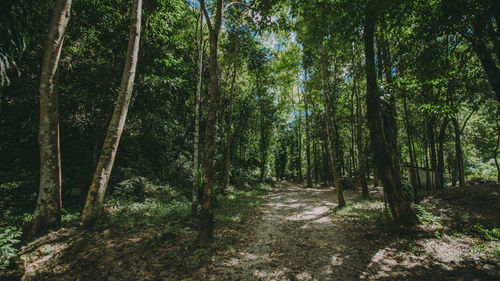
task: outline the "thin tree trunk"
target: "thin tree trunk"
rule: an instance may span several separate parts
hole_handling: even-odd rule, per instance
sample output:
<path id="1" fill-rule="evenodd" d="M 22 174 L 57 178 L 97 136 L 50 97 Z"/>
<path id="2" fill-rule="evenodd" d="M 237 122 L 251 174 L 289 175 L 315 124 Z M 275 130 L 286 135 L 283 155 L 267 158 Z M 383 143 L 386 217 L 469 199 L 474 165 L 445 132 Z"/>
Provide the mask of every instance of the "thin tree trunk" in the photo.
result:
<path id="1" fill-rule="evenodd" d="M 199 201 L 198 195 L 200 187 L 199 170 L 199 146 L 200 124 L 200 113 L 201 95 L 202 87 L 203 65 L 203 25 L 204 17 L 202 12 L 200 10 L 200 20 L 198 60 L 198 75 L 197 88 L 195 98 L 195 124 L 194 141 L 193 164 L 192 195 L 192 199 L 191 210 L 192 216 L 197 216 L 197 212 Z"/>
<path id="2" fill-rule="evenodd" d="M 495 62 L 493 58 L 486 45 L 486 43 L 480 40 L 476 40 L 478 41 L 471 42 L 473 49 L 478 56 L 487 75 L 488 80 L 496 95 L 497 100 L 500 104 L 500 69 Z"/>
<path id="3" fill-rule="evenodd" d="M 438 140 L 437 159 L 436 183 L 437 189 L 443 189 L 444 187 L 444 142 L 446 130 L 448 123 L 448 119 L 446 116 L 441 126 L 438 136 Z"/>
<path id="4" fill-rule="evenodd" d="M 351 133 L 350 142 L 350 162 L 351 162 L 349 174 L 350 178 L 355 177 L 355 171 L 356 167 L 355 162 L 355 158 L 354 147 L 356 142 L 354 125 L 356 120 L 356 118 L 354 112 L 354 100 L 355 94 L 354 85 L 355 81 L 352 81 L 353 85 L 353 90 L 351 94 L 350 115 L 351 120 L 350 121 L 350 129 Z"/>
<path id="5" fill-rule="evenodd" d="M 55 78 L 62 48 L 64 35 L 70 16 L 71 0 L 57 0 L 50 25 L 47 39 L 45 43 L 44 50 L 39 91 L 40 97 L 39 150 L 40 148 L 40 182 L 38 198 L 32 222 L 31 238 L 49 228 L 60 224 L 61 216 L 61 166 L 59 136 L 58 103 L 58 97 Z"/>
<path id="6" fill-rule="evenodd" d="M 227 117 L 226 138 L 227 146 L 225 158 L 225 171 L 223 185 L 223 190 L 225 190 L 229 183 L 230 166 L 231 150 L 232 125 L 233 115 L 233 108 L 235 89 L 235 85 L 236 81 L 238 64 L 237 63 L 237 59 L 239 44 L 239 40 L 237 36 L 235 36 L 235 47 L 233 55 L 233 72 L 230 90 L 229 112 Z"/>
<path id="7" fill-rule="evenodd" d="M 332 178 L 330 174 L 331 174 L 331 170 L 329 164 L 329 159 L 328 146 L 329 144 L 327 136 L 326 137 L 323 133 L 322 150 L 322 156 L 323 170 L 322 174 L 323 174 L 322 180 L 323 180 L 325 187 L 328 183 L 330 178 L 331 179 Z"/>
<path id="8" fill-rule="evenodd" d="M 335 164 L 336 162 L 335 148 L 333 142 L 333 132 L 330 123 L 331 118 L 330 113 L 331 113 L 329 104 L 328 100 L 327 87 L 327 78 L 326 59 L 326 55 L 323 44 L 322 44 L 320 48 L 321 57 L 322 77 L 322 88 L 324 100 L 326 120 L 327 134 L 329 148 L 330 168 L 332 172 L 334 187 L 337 190 L 338 208 L 343 208 L 346 204 L 344 198 L 342 189 L 340 183 L 340 177 L 337 169 Z"/>
<path id="9" fill-rule="evenodd" d="M 397 181 L 394 165 L 384 132 L 382 125 L 380 103 L 380 97 L 378 92 L 375 68 L 374 46 L 373 42 L 376 17 L 376 3 L 372 0 L 368 0 L 365 12 L 366 17 L 364 27 L 364 38 L 366 65 L 367 87 L 367 112 L 374 155 L 387 198 L 389 202 L 394 220 L 399 224 L 408 225 L 417 225 L 419 221 L 408 201 L 404 200 L 399 192 L 401 183 Z"/>
<path id="10" fill-rule="evenodd" d="M 82 213 L 82 220 L 85 225 L 92 223 L 100 216 L 102 211 L 105 192 L 109 181 L 119 143 L 124 127 L 132 94 L 137 65 L 141 27 L 142 5 L 142 0 L 134 0 L 132 4 L 131 13 L 131 18 L 128 47 L 120 89 L 117 99 L 112 117 L 101 152 L 98 164 L 92 180 L 91 184 Z"/>
<path id="11" fill-rule="evenodd" d="M 301 184 L 303 182 L 302 167 L 302 138 L 301 123 L 302 121 L 301 116 L 299 113 L 298 126 L 298 163 L 297 167 L 298 173 L 298 180 Z"/>
<path id="12" fill-rule="evenodd" d="M 205 246 L 213 242 L 214 218 L 212 193 L 213 187 L 213 166 L 215 149 L 216 123 L 216 116 L 220 97 L 218 75 L 218 41 L 220 29 L 222 22 L 223 5 L 222 0 L 217 0 L 215 4 L 216 11 L 215 22 L 214 26 L 212 26 L 208 13 L 205 7 L 205 0 L 200 0 L 200 5 L 208 24 L 209 32 L 210 54 L 209 65 L 210 63 L 210 75 L 209 92 L 210 98 L 207 116 L 205 134 L 205 142 L 203 162 L 203 180 L 200 217 L 198 233 L 200 244 Z"/>
<path id="13" fill-rule="evenodd" d="M 500 166 L 497 157 L 498 152 L 500 145 L 500 126 L 498 118 L 498 116 L 495 121 L 496 123 L 497 136 L 496 145 L 493 154 L 494 162 L 496 167 L 497 173 L 497 182 L 500 183 Z M 497 109 L 497 116 L 499 115 L 500 111 L 500 106 L 498 111 Z"/>
<path id="14" fill-rule="evenodd" d="M 418 171 L 416 168 L 415 162 L 415 158 L 412 143 L 412 131 L 411 131 L 409 115 L 406 99 L 406 97 L 403 98 L 404 117 L 404 121 L 406 129 L 407 135 L 407 143 L 409 154 L 409 162 L 410 170 L 409 181 L 412 186 L 414 190 L 414 199 L 416 203 L 418 201 L 417 196 L 418 198 L 418 189 L 419 187 L 417 183 Z"/>
<path id="15" fill-rule="evenodd" d="M 426 189 L 429 189 L 430 187 L 430 181 L 431 175 L 430 177 L 429 159 L 428 145 L 429 147 L 428 137 L 426 133 L 425 135 L 425 161 L 426 179 Z"/>
<path id="16" fill-rule="evenodd" d="M 309 122 L 308 103 L 309 103 L 306 82 L 307 84 L 307 67 L 303 70 L 305 71 L 304 76 L 304 94 L 305 116 L 305 121 L 306 129 L 305 127 L 306 135 L 306 151 L 307 171 L 306 178 L 307 184 L 306 188 L 312 188 L 311 162 L 310 157 L 310 126 Z"/>
<path id="17" fill-rule="evenodd" d="M 463 152 L 461 142 L 461 131 L 457 120 L 458 116 L 454 117 L 456 118 L 452 118 L 452 123 L 454 131 L 455 137 L 455 154 L 457 167 L 459 186 L 463 186 L 465 182 L 464 164 L 463 159 Z"/>
<path id="18" fill-rule="evenodd" d="M 316 184 L 319 182 L 320 175 L 319 177 L 320 171 L 320 163 L 319 158 L 317 144 L 317 140 L 313 141 L 313 159 L 314 163 L 313 167 L 314 181 Z"/>
<path id="19" fill-rule="evenodd" d="M 366 178 L 366 164 L 363 146 L 363 121 L 362 106 L 361 99 L 359 95 L 359 87 L 354 88 L 356 103 L 356 144 L 358 153 L 359 171 L 359 178 L 362 191 L 362 197 L 366 198 L 369 194 Z M 359 75 L 358 78 L 357 80 L 359 80 Z"/>
<path id="20" fill-rule="evenodd" d="M 434 132 L 435 118 L 431 117 L 426 120 L 428 120 L 427 127 L 427 131 L 429 143 L 430 155 L 430 160 L 431 168 L 434 174 L 432 175 L 434 187 L 432 188 L 436 188 L 437 180 L 437 158 L 436 151 L 435 136 Z"/>

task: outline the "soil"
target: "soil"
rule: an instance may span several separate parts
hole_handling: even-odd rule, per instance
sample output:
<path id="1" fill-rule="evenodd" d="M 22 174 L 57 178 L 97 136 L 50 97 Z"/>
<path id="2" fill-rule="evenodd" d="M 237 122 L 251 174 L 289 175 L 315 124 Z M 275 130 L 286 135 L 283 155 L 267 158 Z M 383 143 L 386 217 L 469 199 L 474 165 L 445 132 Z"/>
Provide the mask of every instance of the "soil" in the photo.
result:
<path id="1" fill-rule="evenodd" d="M 193 230 L 174 237 L 165 237 L 153 226 L 145 226 L 139 232 L 121 233 L 105 230 L 94 240 L 89 234 L 77 227 L 62 228 L 22 248 L 21 257 L 24 269 L 22 280 L 500 280 L 499 240 L 475 236 L 465 230 L 480 222 L 485 227 L 498 227 L 500 215 L 500 185 L 484 185 L 465 188 L 457 188 L 429 193 L 420 203 L 428 212 L 429 221 L 413 229 L 398 228 L 385 213 L 381 188 L 371 188 L 369 200 L 361 200 L 359 191 L 344 191 L 348 207 L 341 210 L 336 209 L 336 198 L 333 189 L 307 189 L 294 183 L 279 183 L 262 198 L 263 202 L 251 217 L 236 228 L 217 226 L 216 243 L 212 249 L 198 249 L 193 243 L 196 235 Z"/>

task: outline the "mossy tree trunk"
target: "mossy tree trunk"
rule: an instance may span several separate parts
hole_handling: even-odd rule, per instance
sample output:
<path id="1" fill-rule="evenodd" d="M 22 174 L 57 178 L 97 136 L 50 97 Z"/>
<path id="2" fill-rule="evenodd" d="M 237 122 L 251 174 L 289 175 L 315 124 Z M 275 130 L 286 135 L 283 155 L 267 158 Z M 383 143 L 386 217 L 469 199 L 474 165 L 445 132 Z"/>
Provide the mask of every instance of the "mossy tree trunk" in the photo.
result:
<path id="1" fill-rule="evenodd" d="M 63 44 L 63 40 L 65 32 L 70 16 L 71 0 L 57 0 L 56 2 L 44 48 L 41 77 L 39 90 L 40 100 L 39 138 L 40 160 L 40 183 L 37 203 L 32 222 L 31 237 L 35 236 L 48 228 L 59 224 L 61 217 L 61 166 L 59 140 L 58 99 L 56 80 L 57 69 Z"/>
<path id="2" fill-rule="evenodd" d="M 206 122 L 203 164 L 203 179 L 200 218 L 198 232 L 198 238 L 201 245 L 205 246 L 213 242 L 214 218 L 212 191 L 213 191 L 213 167 L 215 148 L 216 124 L 216 117 L 219 104 L 220 96 L 218 76 L 218 42 L 219 34 L 222 22 L 223 4 L 223 0 L 218 0 L 214 3 L 215 15 L 215 22 L 213 26 L 206 9 L 204 0 L 200 0 L 201 9 L 205 16 L 209 32 L 209 65 L 210 71 L 209 94 L 209 102 Z"/>
<path id="3" fill-rule="evenodd" d="M 380 94 L 378 90 L 375 65 L 374 44 L 374 33 L 377 16 L 377 9 L 375 1 L 368 0 L 365 11 L 364 36 L 366 67 L 367 89 L 367 115 L 375 161 L 377 165 L 378 172 L 383 184 L 384 190 L 390 205 L 394 220 L 399 224 L 406 225 L 417 225 L 419 221 L 408 201 L 404 200 L 399 192 L 401 183 L 397 181 L 397 174 L 394 170 L 394 165 L 393 161 L 383 127 L 381 114 L 380 99 Z"/>

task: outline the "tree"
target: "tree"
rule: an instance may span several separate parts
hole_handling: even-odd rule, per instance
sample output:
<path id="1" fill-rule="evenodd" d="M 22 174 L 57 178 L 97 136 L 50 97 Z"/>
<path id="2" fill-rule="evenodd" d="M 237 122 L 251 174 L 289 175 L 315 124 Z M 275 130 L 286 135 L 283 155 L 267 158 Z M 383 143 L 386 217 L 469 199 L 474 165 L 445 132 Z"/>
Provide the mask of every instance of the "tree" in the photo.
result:
<path id="1" fill-rule="evenodd" d="M 33 236 L 48 228 L 59 224 L 61 219 L 61 164 L 59 144 L 58 98 L 56 76 L 65 32 L 70 16 L 71 0 L 58 0 L 56 2 L 44 49 L 39 91 L 40 97 L 39 145 L 40 153 L 40 185 L 37 204 L 33 217 L 31 235 Z"/>
<path id="2" fill-rule="evenodd" d="M 223 182 L 223 189 L 225 189 L 229 183 L 231 148 L 232 125 L 233 119 L 233 108 L 235 91 L 235 87 L 238 68 L 238 57 L 239 39 L 236 33 L 234 37 L 235 43 L 234 42 L 233 61 L 233 71 L 231 81 L 230 91 L 229 106 L 229 110 L 227 119 L 226 132 L 226 145 L 227 145 L 225 157 L 225 172 Z"/>
<path id="3" fill-rule="evenodd" d="M 108 184 L 120 140 L 124 127 L 132 94 L 138 58 L 141 27 L 142 5 L 142 0 L 134 0 L 131 7 L 130 14 L 131 19 L 128 46 L 124 69 L 122 76 L 121 84 L 111 121 L 107 131 L 100 157 L 91 184 L 82 213 L 82 220 L 85 225 L 93 223 L 101 214 L 103 206 L 105 192 Z"/>
<path id="4" fill-rule="evenodd" d="M 336 166 L 337 160 L 334 143 L 333 142 L 333 131 L 330 124 L 331 116 L 331 111 L 328 99 L 327 88 L 327 82 L 326 55 L 323 44 L 320 47 L 321 62 L 322 84 L 322 88 L 324 100 L 324 104 L 326 119 L 326 123 L 328 143 L 330 166 L 333 178 L 334 186 L 337 192 L 338 208 L 343 208 L 346 204 L 344 198 L 342 189 L 340 183 L 340 177 Z"/>
<path id="5" fill-rule="evenodd" d="M 215 4 L 215 21 L 213 24 L 207 11 L 204 0 L 200 0 L 201 9 L 205 16 L 209 32 L 209 42 L 210 46 L 209 65 L 210 72 L 209 93 L 210 97 L 206 122 L 204 151 L 203 168 L 203 179 L 201 205 L 200 217 L 198 233 L 199 237 L 199 241 L 203 246 L 213 242 L 213 218 L 214 220 L 212 191 L 213 187 L 213 164 L 215 147 L 216 121 L 217 109 L 219 105 L 220 94 L 219 90 L 218 71 L 218 43 L 219 35 L 222 23 L 223 5 L 222 0 L 217 0 Z"/>
<path id="6" fill-rule="evenodd" d="M 197 87 L 195 97 L 195 123 L 193 165 L 192 193 L 192 215 L 197 216 L 198 200 L 199 202 L 198 195 L 200 187 L 199 168 L 199 144 L 200 122 L 200 110 L 201 96 L 202 86 L 203 64 L 203 27 L 204 15 L 200 10 L 200 19 L 198 60 L 198 76 Z"/>
<path id="7" fill-rule="evenodd" d="M 311 163 L 310 154 L 310 146 L 311 138 L 309 116 L 309 102 L 308 95 L 309 95 L 307 87 L 308 71 L 309 65 L 308 58 L 304 57 L 303 61 L 304 73 L 304 101 L 305 115 L 306 147 L 306 151 L 307 171 L 306 176 L 307 184 L 306 188 L 312 188 Z"/>
<path id="8" fill-rule="evenodd" d="M 378 172 L 383 184 L 384 190 L 390 205 L 394 220 L 398 223 L 404 225 L 417 225 L 419 221 L 408 201 L 404 201 L 400 193 L 401 187 L 401 182 L 398 182 L 393 161 L 384 130 L 382 122 L 380 103 L 380 96 L 377 85 L 376 77 L 374 47 L 374 33 L 377 16 L 377 2 L 374 0 L 368 0 L 365 9 L 364 36 L 366 67 L 367 90 L 366 95 L 368 123 L 370 130 L 370 136 L 372 140 L 372 148 Z"/>

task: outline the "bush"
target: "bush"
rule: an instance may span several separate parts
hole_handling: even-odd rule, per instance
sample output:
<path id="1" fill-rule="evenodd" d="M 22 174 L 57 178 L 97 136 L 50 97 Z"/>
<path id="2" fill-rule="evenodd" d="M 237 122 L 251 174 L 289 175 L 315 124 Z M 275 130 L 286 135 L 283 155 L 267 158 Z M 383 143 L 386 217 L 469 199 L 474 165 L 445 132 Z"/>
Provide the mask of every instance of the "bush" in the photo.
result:
<path id="1" fill-rule="evenodd" d="M 5 270 L 9 265 L 11 258 L 17 254 L 18 249 L 14 246 L 21 241 L 18 238 L 22 235 L 22 231 L 16 227 L 9 226 L 7 227 L 0 227 L 0 270 Z"/>

